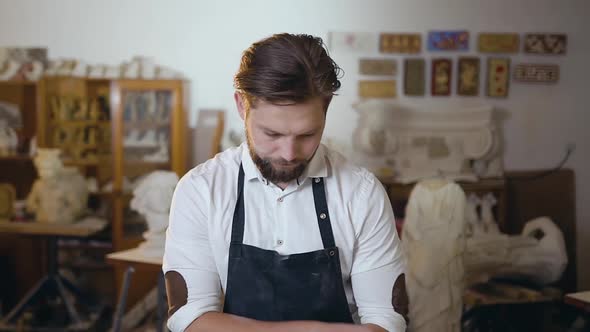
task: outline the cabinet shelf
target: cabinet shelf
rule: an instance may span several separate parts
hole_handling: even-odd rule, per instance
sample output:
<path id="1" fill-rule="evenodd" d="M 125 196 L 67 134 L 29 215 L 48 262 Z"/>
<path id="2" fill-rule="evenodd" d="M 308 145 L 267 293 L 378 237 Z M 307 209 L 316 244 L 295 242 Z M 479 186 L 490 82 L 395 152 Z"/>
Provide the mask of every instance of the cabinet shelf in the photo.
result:
<path id="1" fill-rule="evenodd" d="M 39 81 L 19 80 L 0 80 L 0 86 L 36 86 L 38 82 Z"/>
<path id="2" fill-rule="evenodd" d="M 34 159 L 33 158 L 33 157 L 29 155 L 20 154 L 16 154 L 14 155 L 8 155 L 0 156 L 0 160 L 20 161 L 25 161 Z"/>
<path id="3" fill-rule="evenodd" d="M 63 161 L 64 165 L 73 166 L 87 166 L 100 164 L 98 160 L 80 160 L 64 159 Z"/>
<path id="4" fill-rule="evenodd" d="M 157 168 L 168 167 L 170 166 L 170 162 L 163 162 L 135 160 L 125 160 L 124 162 L 125 166 L 134 167 L 148 167 Z"/>
<path id="5" fill-rule="evenodd" d="M 135 122 L 127 121 L 123 123 L 125 130 L 134 130 L 132 129 L 144 131 L 145 130 L 150 130 L 164 128 L 168 128 L 171 126 L 170 121 L 149 121 Z"/>
<path id="6" fill-rule="evenodd" d="M 107 120 L 51 120 L 50 125 L 53 126 L 88 126 L 97 125 L 104 126 L 111 125 L 111 121 Z"/>

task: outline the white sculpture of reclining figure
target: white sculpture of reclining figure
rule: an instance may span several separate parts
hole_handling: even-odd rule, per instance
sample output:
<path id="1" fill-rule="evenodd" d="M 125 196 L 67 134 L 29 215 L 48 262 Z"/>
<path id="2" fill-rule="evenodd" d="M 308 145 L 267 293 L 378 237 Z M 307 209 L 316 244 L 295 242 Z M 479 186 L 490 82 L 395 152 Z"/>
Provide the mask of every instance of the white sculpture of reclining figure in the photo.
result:
<path id="1" fill-rule="evenodd" d="M 499 233 L 491 233 L 475 235 L 467 238 L 467 246 L 465 254 L 465 264 L 468 283 L 482 282 L 492 277 L 504 277 L 530 281 L 540 285 L 550 284 L 559 280 L 567 265 L 568 259 L 563 234 L 549 217 L 540 217 L 527 222 L 520 235 L 512 236 Z"/>

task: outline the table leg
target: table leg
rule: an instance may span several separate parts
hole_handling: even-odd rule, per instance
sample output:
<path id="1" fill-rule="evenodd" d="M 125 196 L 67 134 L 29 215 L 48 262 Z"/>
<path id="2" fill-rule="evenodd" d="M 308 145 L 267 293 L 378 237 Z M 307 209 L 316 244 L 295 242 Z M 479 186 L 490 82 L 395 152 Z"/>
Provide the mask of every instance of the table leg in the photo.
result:
<path id="1" fill-rule="evenodd" d="M 131 277 L 135 270 L 134 268 L 130 266 L 127 269 L 125 273 L 123 282 L 123 286 L 121 290 L 121 294 L 119 296 L 118 304 L 113 319 L 113 323 L 112 332 L 119 332 L 121 329 L 121 325 L 124 314 L 128 292 L 130 285 Z"/>
<path id="2" fill-rule="evenodd" d="M 76 309 L 75 309 L 74 305 L 68 298 L 64 286 L 58 276 L 54 276 L 53 279 L 56 285 L 58 292 L 63 300 L 67 310 L 74 324 L 78 324 L 81 323 L 81 320 Z"/>
<path id="3" fill-rule="evenodd" d="M 157 294 L 156 320 L 157 325 L 156 330 L 158 332 L 162 332 L 163 327 L 164 323 L 164 317 L 166 308 L 165 305 L 165 289 L 164 276 L 163 272 L 160 272 L 158 277 Z"/>

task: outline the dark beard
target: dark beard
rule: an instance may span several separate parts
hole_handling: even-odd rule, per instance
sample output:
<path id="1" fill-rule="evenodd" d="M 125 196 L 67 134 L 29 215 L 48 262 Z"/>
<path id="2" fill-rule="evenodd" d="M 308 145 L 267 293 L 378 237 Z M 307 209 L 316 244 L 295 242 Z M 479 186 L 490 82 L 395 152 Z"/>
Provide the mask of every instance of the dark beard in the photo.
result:
<path id="1" fill-rule="evenodd" d="M 250 155 L 255 164 L 264 178 L 271 182 L 275 183 L 287 183 L 291 181 L 300 177 L 306 169 L 308 162 L 304 161 L 298 162 L 297 166 L 294 167 L 288 170 L 281 170 L 277 169 L 272 165 L 272 161 L 268 159 L 263 159 L 254 152 L 252 148 L 249 148 Z M 283 162 L 287 163 L 286 161 L 280 161 L 282 164 Z"/>
<path id="2" fill-rule="evenodd" d="M 264 178 L 269 181 L 276 184 L 279 183 L 287 183 L 300 177 L 303 173 L 308 165 L 308 161 L 306 160 L 301 161 L 299 160 L 291 164 L 296 164 L 298 165 L 288 170 L 280 170 L 273 167 L 272 160 L 261 158 L 254 150 L 253 143 L 248 131 L 246 130 L 247 143 L 250 156 Z M 289 164 L 289 162 L 282 160 L 275 160 L 275 162 Z"/>

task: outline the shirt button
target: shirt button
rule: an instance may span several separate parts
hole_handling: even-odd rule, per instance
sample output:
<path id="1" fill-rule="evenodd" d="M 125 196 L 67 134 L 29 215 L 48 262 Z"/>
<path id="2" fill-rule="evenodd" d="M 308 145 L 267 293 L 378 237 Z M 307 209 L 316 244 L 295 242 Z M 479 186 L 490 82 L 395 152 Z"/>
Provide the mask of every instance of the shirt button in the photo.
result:
<path id="1" fill-rule="evenodd" d="M 280 246 L 283 244 L 283 240 L 277 240 L 277 245 Z"/>
<path id="2" fill-rule="evenodd" d="M 283 197 L 280 197 L 276 200 L 279 202 L 283 202 Z"/>
<path id="3" fill-rule="evenodd" d="M 315 181 L 317 183 L 318 183 L 322 180 L 319 178 L 315 178 L 314 182 Z"/>
<path id="4" fill-rule="evenodd" d="M 327 217 L 325 213 L 321 213 L 320 216 L 321 219 L 326 219 L 326 217 Z"/>

